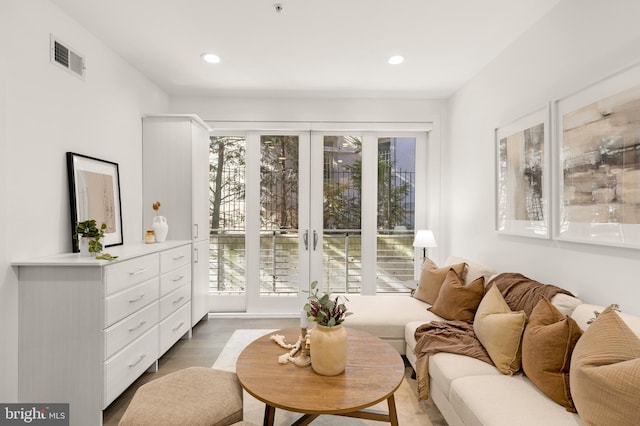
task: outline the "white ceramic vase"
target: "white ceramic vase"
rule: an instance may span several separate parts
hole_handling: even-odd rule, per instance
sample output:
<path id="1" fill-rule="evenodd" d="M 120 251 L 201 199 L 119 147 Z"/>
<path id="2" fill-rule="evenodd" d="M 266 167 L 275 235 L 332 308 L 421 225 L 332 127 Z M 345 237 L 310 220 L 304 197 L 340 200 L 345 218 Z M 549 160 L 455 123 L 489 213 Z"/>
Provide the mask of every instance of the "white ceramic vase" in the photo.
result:
<path id="1" fill-rule="evenodd" d="M 334 376 L 343 372 L 346 368 L 347 356 L 347 333 L 345 328 L 341 325 L 330 327 L 324 326 L 317 324 L 311 333 L 310 340 L 311 366 L 316 373 L 327 376 Z"/>
<path id="2" fill-rule="evenodd" d="M 95 257 L 101 253 L 91 252 L 89 250 L 89 242 L 95 239 L 91 237 L 79 237 L 78 243 L 79 245 L 80 255 L 84 257 Z M 99 243 L 103 243 L 103 238 L 101 238 Z"/>
<path id="3" fill-rule="evenodd" d="M 152 226 L 154 233 L 155 237 L 155 241 L 160 243 L 166 241 L 167 236 L 169 228 L 165 216 L 155 216 L 153 222 Z"/>

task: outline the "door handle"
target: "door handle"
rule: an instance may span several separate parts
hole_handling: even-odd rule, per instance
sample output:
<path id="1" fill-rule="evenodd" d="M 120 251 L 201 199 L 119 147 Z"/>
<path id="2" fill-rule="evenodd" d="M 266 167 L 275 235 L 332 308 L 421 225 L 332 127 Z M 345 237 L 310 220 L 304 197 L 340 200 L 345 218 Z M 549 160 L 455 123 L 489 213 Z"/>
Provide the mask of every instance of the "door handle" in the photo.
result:
<path id="1" fill-rule="evenodd" d="M 313 232 L 313 250 L 315 251 L 317 247 L 318 237 L 318 235 L 315 229 Z"/>
<path id="2" fill-rule="evenodd" d="M 306 249 L 308 252 L 309 247 L 308 246 L 308 230 L 306 230 L 303 235 L 303 239 L 305 247 L 305 251 Z"/>

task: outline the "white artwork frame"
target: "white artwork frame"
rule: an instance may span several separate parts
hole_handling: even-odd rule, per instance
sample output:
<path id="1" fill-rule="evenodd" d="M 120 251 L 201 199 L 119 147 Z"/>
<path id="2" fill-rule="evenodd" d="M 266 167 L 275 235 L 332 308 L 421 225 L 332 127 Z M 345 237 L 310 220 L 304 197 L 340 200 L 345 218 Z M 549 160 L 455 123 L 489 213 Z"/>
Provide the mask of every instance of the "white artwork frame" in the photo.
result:
<path id="1" fill-rule="evenodd" d="M 495 129 L 495 181 L 496 185 L 495 204 L 496 211 L 495 224 L 496 231 L 501 234 L 547 239 L 551 238 L 550 195 L 551 184 L 550 175 L 550 106 L 546 104 L 532 112 Z"/>
<path id="2" fill-rule="evenodd" d="M 634 248 L 640 248 L 640 65 L 636 65 L 611 75 L 579 91 L 554 101 L 553 106 L 556 165 L 554 170 L 557 177 L 554 189 L 554 240 Z M 639 115 L 637 120 L 626 120 L 635 114 Z"/>

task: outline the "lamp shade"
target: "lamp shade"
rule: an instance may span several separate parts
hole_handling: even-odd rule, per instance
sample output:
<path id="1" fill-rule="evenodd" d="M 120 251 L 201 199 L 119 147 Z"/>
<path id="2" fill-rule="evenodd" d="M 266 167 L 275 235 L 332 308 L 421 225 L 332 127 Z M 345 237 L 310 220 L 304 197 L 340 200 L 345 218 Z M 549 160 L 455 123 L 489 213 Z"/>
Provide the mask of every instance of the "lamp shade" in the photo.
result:
<path id="1" fill-rule="evenodd" d="M 423 247 L 421 248 L 438 247 L 436 242 L 432 230 L 418 230 L 415 237 L 413 244 L 414 247 Z"/>

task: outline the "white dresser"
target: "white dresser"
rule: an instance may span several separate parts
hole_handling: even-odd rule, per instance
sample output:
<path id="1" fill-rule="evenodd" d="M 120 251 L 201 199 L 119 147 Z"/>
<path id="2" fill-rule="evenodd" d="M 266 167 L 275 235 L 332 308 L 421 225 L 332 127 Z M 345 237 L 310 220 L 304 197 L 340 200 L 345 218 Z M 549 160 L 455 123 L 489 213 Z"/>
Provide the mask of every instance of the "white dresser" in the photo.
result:
<path id="1" fill-rule="evenodd" d="M 191 335 L 191 241 L 168 241 L 160 244 L 132 244 L 106 248 L 107 252 L 120 257 L 112 262 L 82 257 L 78 254 L 67 254 L 12 263 L 19 268 L 19 402 L 70 403 L 70 424 L 80 426 L 102 425 L 103 410 L 146 370 L 157 368 L 157 359 L 182 337 Z"/>

